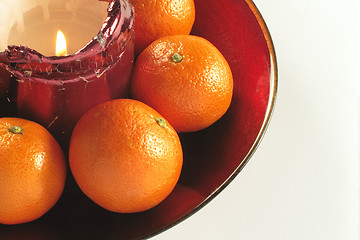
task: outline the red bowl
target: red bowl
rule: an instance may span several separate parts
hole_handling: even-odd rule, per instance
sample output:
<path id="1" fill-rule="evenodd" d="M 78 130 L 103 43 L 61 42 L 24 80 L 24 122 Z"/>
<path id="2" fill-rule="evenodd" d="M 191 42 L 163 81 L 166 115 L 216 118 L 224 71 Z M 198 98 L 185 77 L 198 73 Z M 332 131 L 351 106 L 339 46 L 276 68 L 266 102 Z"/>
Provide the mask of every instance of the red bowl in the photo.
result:
<path id="1" fill-rule="evenodd" d="M 234 78 L 234 93 L 232 103 L 228 111 L 220 120 L 210 127 L 200 132 L 180 134 L 184 152 L 184 164 L 179 183 L 169 197 L 156 207 L 145 212 L 134 214 L 120 214 L 107 211 L 101 208 L 89 200 L 76 185 L 70 174 L 69 175 L 64 193 L 53 209 L 38 220 L 25 224 L 14 226 L 0 226 L 0 239 L 129 239 L 149 237 L 159 233 L 182 221 L 203 207 L 226 187 L 239 173 L 251 157 L 258 146 L 267 128 L 274 104 L 277 88 L 277 69 L 275 53 L 269 32 L 259 12 L 251 0 L 195 0 L 196 12 L 196 19 L 192 34 L 204 37 L 214 44 L 223 54 L 230 64 Z"/>

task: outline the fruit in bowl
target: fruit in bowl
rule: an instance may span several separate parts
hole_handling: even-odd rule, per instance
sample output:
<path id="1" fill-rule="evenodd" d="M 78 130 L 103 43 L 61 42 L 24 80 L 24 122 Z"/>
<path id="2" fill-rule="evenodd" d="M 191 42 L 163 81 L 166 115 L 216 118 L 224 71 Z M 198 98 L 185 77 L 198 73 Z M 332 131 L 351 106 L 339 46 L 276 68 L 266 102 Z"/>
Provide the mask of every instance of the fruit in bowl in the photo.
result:
<path id="1" fill-rule="evenodd" d="M 207 128 L 222 117 L 230 106 L 233 90 L 233 79 L 231 70 L 226 60 L 218 49 L 205 39 L 197 36 L 187 35 L 174 35 L 158 39 L 148 46 L 137 58 L 131 85 L 131 92 L 133 97 L 147 104 L 155 109 L 163 115 L 170 122 L 177 132 L 192 132 L 201 130 Z"/>
<path id="2" fill-rule="evenodd" d="M 75 128 L 70 142 L 69 159 L 70 167 L 76 181 L 83 192 L 96 203 L 108 210 L 121 213 L 131 213 L 145 211 L 157 205 L 169 195 L 175 186 L 180 176 L 183 160 L 182 147 L 177 133 L 163 117 L 152 108 L 141 102 L 129 99 L 116 99 L 96 106 L 82 116 Z"/>
<path id="3" fill-rule="evenodd" d="M 75 180 L 69 177 L 62 196 L 59 201 L 50 212 L 36 221 L 10 229 L 0 225 L 0 235 L 7 234 L 16 235 L 20 233 L 37 236 L 43 234 L 62 239 L 74 238 L 133 239 L 148 237 L 160 232 L 185 219 L 202 207 L 222 190 L 241 170 L 254 152 L 260 141 L 268 124 L 273 107 L 276 93 L 276 64 L 274 52 L 270 36 L 262 19 L 254 4 L 249 0 L 226 0 L 220 1 L 206 0 L 195 0 L 196 17 L 191 34 L 207 39 L 220 51 L 230 66 L 233 77 L 233 91 L 231 103 L 226 113 L 216 122 L 205 129 L 195 132 L 180 133 L 179 138 L 182 144 L 183 156 L 183 164 L 180 177 L 177 184 L 168 197 L 154 207 L 142 212 L 130 214 L 120 214 L 105 210 L 83 194 Z"/>
<path id="4" fill-rule="evenodd" d="M 51 134 L 42 126 L 34 122 L 17 118 L 0 118 L 0 173 L 1 181 L 0 196 L 1 200 L 0 209 L 0 223 L 10 225 L 24 223 L 38 219 L 53 207 L 60 197 L 64 188 L 66 176 L 66 164 L 65 157 L 61 148 Z"/>
<path id="5" fill-rule="evenodd" d="M 135 31 L 137 35 L 135 39 L 135 54 L 138 55 L 149 45 L 154 41 L 162 37 L 174 35 L 190 34 L 195 18 L 195 8 L 193 0 L 183 0 L 179 1 L 175 0 L 160 0 L 156 1 L 140 0 L 130 0 L 134 7 L 136 12 L 135 17 Z"/>

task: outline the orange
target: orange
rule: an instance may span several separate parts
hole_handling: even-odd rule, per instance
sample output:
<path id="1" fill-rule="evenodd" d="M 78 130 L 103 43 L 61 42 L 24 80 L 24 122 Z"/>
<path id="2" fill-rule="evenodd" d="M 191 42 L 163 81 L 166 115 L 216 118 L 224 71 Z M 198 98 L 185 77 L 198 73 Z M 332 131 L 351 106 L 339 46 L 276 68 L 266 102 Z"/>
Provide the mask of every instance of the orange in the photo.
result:
<path id="1" fill-rule="evenodd" d="M 93 201 L 102 207 L 113 212 L 126 213 L 140 212 L 151 208 L 158 204 L 170 194 L 179 179 L 183 158 L 181 145 L 178 135 L 168 122 L 154 110 L 141 102 L 129 99 L 117 99 L 95 106 L 82 116 L 74 129 L 70 144 L 69 158 L 70 168 L 77 183 L 82 191 Z"/>
<path id="2" fill-rule="evenodd" d="M 0 223 L 5 224 L 17 224 L 32 221 L 39 218 L 52 208 L 59 198 L 63 191 L 66 177 L 66 164 L 64 155 L 59 145 L 49 132 L 37 123 L 28 120 L 16 118 L 0 118 L 0 177 L 1 181 L 0 194 Z"/>
<path id="3" fill-rule="evenodd" d="M 228 108 L 231 102 L 233 90 L 233 79 L 231 70 L 226 60 L 217 48 L 204 38 L 188 35 L 178 35 L 161 38 L 154 42 L 140 54 L 136 62 L 132 82 L 132 94 L 135 99 L 142 101 L 156 110 L 165 117 L 178 132 L 189 132 L 201 130 L 211 125 L 224 115 Z"/>
<path id="4" fill-rule="evenodd" d="M 130 1 L 134 7 L 135 13 L 135 22 L 134 26 L 135 34 L 135 51 L 137 55 L 151 43 L 159 38 L 164 37 L 169 35 L 188 34 L 190 33 L 195 19 L 195 8 L 193 0 L 130 0 Z"/>

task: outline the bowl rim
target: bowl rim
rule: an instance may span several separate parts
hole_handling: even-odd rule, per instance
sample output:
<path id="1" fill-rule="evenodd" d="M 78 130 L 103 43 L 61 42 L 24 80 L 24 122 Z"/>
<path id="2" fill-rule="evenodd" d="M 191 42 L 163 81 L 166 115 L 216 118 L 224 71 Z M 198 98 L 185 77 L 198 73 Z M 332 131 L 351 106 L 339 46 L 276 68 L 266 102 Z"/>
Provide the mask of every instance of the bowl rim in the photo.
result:
<path id="1" fill-rule="evenodd" d="M 264 119 L 263 123 L 257 136 L 255 140 L 248 153 L 237 167 L 225 181 L 214 191 L 205 199 L 190 212 L 185 215 L 171 224 L 160 230 L 145 237 L 145 239 L 151 238 L 162 233 L 180 223 L 190 217 L 201 209 L 205 206 L 212 200 L 223 190 L 228 186 L 241 171 L 249 161 L 259 146 L 263 138 L 268 127 L 275 108 L 275 104 L 277 96 L 278 88 L 278 67 L 274 44 L 270 33 L 266 23 L 263 17 L 253 1 L 251 0 L 244 0 L 254 15 L 262 31 L 266 41 L 270 56 L 270 87 L 269 100 Z"/>

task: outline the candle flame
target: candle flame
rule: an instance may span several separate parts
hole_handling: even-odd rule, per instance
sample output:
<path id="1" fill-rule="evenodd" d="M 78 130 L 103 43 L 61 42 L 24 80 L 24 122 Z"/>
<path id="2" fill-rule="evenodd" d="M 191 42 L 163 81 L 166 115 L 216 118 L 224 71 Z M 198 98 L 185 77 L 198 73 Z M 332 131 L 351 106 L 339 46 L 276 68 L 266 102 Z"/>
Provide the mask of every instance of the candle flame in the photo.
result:
<path id="1" fill-rule="evenodd" d="M 67 46 L 65 37 L 61 30 L 60 29 L 57 33 L 56 44 L 56 56 L 66 56 L 67 54 Z"/>

